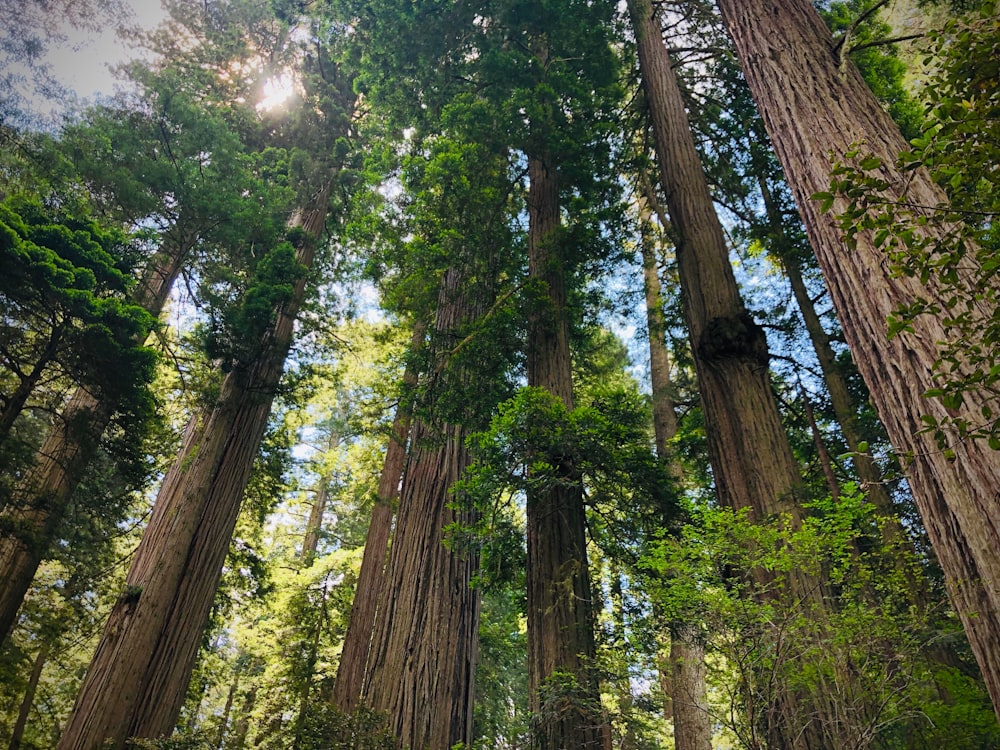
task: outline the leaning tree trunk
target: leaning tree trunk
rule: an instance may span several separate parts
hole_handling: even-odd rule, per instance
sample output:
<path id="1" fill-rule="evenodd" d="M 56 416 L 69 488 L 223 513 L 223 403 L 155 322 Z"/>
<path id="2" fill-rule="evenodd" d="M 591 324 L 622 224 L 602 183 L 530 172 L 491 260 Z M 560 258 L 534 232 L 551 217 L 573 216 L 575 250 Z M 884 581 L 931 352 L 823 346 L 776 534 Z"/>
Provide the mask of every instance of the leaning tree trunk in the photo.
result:
<path id="1" fill-rule="evenodd" d="M 887 195 L 911 206 L 938 206 L 947 200 L 925 169 L 901 172 L 893 164 L 907 145 L 896 126 L 874 97 L 851 62 L 841 59 L 830 33 L 808 0 L 720 0 L 720 6 L 749 84 L 793 192 L 851 350 L 894 447 L 905 463 L 905 472 L 944 574 L 951 600 L 965 628 L 997 712 L 1000 717 L 1000 505 L 997 501 L 1000 473 L 998 455 L 981 440 L 953 440 L 945 452 L 921 423 L 921 415 L 981 422 L 983 405 L 974 390 L 967 393 L 963 404 L 952 410 L 922 395 L 935 386 L 933 366 L 946 333 L 937 317 L 925 314 L 912 321 L 912 330 L 887 338 L 886 320 L 896 309 L 921 298 L 948 307 L 934 283 L 891 273 L 889 260 L 874 245 L 870 234 L 858 234 L 856 249 L 846 248 L 833 214 L 823 214 L 811 195 L 830 190 L 831 152 L 839 159 L 857 143 L 883 161 L 878 176 L 888 184 Z M 921 228 L 931 236 L 936 231 L 931 225 Z M 834 204 L 835 210 L 846 207 L 842 201 Z"/>
<path id="2" fill-rule="evenodd" d="M 337 671 L 331 702 L 340 712 L 347 713 L 356 710 L 360 701 L 382 583 L 394 513 L 406 461 L 406 448 L 410 430 L 410 414 L 405 400 L 401 400 L 394 417 L 376 493 L 348 625 Z M 417 384 L 418 376 L 412 355 L 403 375 L 404 389 L 411 389 Z M 426 326 L 420 322 L 415 324 L 411 342 L 411 355 L 423 346 Z"/>
<path id="3" fill-rule="evenodd" d="M 669 657 L 660 668 L 669 671 L 669 679 L 661 679 L 661 684 L 669 685 L 674 732 L 675 750 L 711 750 L 712 728 L 707 699 L 705 649 L 697 624 L 679 623 L 671 628 Z M 652 239 L 643 231 L 641 246 L 650 356 L 650 371 L 655 445 L 659 459 L 667 462 L 673 476 L 679 480 L 683 473 L 679 463 L 668 459 L 668 443 L 676 435 L 678 427 L 670 373 L 670 361 L 665 339 L 666 330 L 657 258 Z M 648 225 L 648 216 L 641 216 L 644 228 Z M 644 187 L 648 187 L 648 181 L 644 180 Z"/>
<path id="4" fill-rule="evenodd" d="M 71 497 L 96 451 L 100 439 L 111 420 L 116 407 L 113 400 L 79 386 L 69 399 L 35 457 L 34 464 L 14 489 L 14 502 L 3 513 L 3 525 L 16 531 L 0 539 L 0 643 L 8 637 L 14 625 L 17 613 L 40 563 L 46 554 L 69 507 Z M 170 236 L 161 251 L 150 260 L 147 272 L 133 295 L 133 301 L 155 317 L 159 316 L 195 238 Z"/>
<path id="5" fill-rule="evenodd" d="M 275 312 L 275 318 L 261 337 L 258 357 L 250 364 L 235 367 L 225 378 L 216 405 L 189 423 L 180 453 L 165 478 L 127 578 L 126 587 L 115 604 L 58 747 L 62 750 L 97 750 L 106 746 L 121 748 L 128 737 L 162 737 L 171 734 L 180 711 L 252 466 L 260 445 L 291 341 L 296 314 L 306 291 L 305 276 L 296 282 L 292 299 Z M 317 239 L 325 223 L 330 184 L 289 223 L 304 230 L 296 260 L 308 269 L 312 263 Z"/>
<path id="6" fill-rule="evenodd" d="M 34 701 L 41 675 L 51 650 L 51 644 L 46 642 L 41 647 L 35 659 L 26 689 L 20 705 L 17 718 L 14 725 L 8 745 L 8 750 L 21 750 L 23 736 L 31 710 L 34 705 Z"/>
<path id="7" fill-rule="evenodd" d="M 781 512 L 797 523 L 802 517 L 796 497 L 802 481 L 770 386 L 768 349 L 764 333 L 743 305 L 729 259 L 728 249 L 693 139 L 681 92 L 661 35 L 661 26 L 649 0 L 628 0 L 629 11 L 635 28 L 644 90 L 647 97 L 662 184 L 676 240 L 678 269 L 704 416 L 709 455 L 720 503 L 726 507 L 750 510 L 752 518 L 761 521 Z M 766 716 L 770 745 L 788 750 L 830 747 L 823 735 L 833 723 L 833 715 L 823 696 L 802 694 L 774 684 L 775 694 Z M 823 608 L 822 584 L 816 577 L 795 571 L 788 576 L 787 585 L 806 607 Z M 751 573 L 758 583 L 769 585 L 774 577 L 761 569 Z"/>
<path id="8" fill-rule="evenodd" d="M 780 210 L 766 181 L 760 177 L 759 182 L 769 228 L 776 240 L 776 254 L 784 269 L 821 369 L 834 414 L 848 448 L 853 454 L 852 461 L 867 499 L 885 520 L 886 541 L 898 542 L 906 536 L 900 524 L 898 513 L 883 483 L 880 471 L 872 456 L 860 449 L 863 441 L 857 417 L 857 406 L 849 391 L 845 374 L 838 364 L 829 336 L 823 326 L 803 278 L 801 266 L 788 242 L 782 223 Z"/>
<path id="9" fill-rule="evenodd" d="M 472 584 L 480 560 L 473 550 L 451 549 L 445 544 L 450 526 L 471 524 L 471 511 L 456 508 L 450 488 L 462 476 L 470 460 L 465 426 L 445 423 L 438 429 L 419 419 L 413 425 L 411 453 L 403 479 L 396 525 L 385 571 L 368 662 L 363 700 L 369 707 L 387 714 L 390 728 L 402 746 L 416 750 L 469 746 L 472 741 L 472 714 L 480 606 L 479 591 Z M 449 340 L 476 316 L 460 271 L 448 270 L 442 280 L 432 339 Z M 464 371 L 446 373 L 452 379 L 468 379 L 475 373 Z"/>
<path id="10" fill-rule="evenodd" d="M 561 748 L 601 748 L 605 721 L 600 708 L 598 685 L 594 672 L 595 646 L 593 624 L 593 606 L 586 550 L 586 526 L 582 483 L 579 471 L 569 460 L 561 459 L 555 479 L 545 489 L 529 491 L 527 501 L 527 624 L 529 660 L 529 704 L 533 717 L 533 746 L 545 750 Z M 559 188 L 555 165 L 548 155 L 533 155 L 528 158 L 529 180 L 529 278 L 537 283 L 540 294 L 528 316 L 527 385 L 546 390 L 562 401 L 569 410 L 574 406 L 566 305 L 566 282 L 559 242 L 560 216 Z"/>

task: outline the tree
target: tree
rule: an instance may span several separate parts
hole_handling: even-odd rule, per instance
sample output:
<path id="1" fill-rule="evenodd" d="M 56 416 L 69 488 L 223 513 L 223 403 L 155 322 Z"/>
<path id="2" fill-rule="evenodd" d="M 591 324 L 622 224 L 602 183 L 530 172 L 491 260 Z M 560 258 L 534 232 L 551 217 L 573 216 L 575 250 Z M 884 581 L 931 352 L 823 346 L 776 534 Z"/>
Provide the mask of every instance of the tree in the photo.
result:
<path id="1" fill-rule="evenodd" d="M 676 460 L 671 460 L 668 445 L 677 434 L 678 424 L 670 372 L 670 358 L 665 339 L 666 334 L 656 241 L 653 236 L 647 200 L 655 197 L 648 180 L 644 174 L 640 179 L 643 194 L 640 215 L 640 236 L 649 349 L 654 433 L 657 455 L 661 461 L 671 463 L 671 475 L 680 480 L 684 471 Z M 669 656 L 665 667 L 670 688 L 670 698 L 674 728 L 675 750 L 707 750 L 711 749 L 712 731 L 707 703 L 705 676 L 705 651 L 697 622 L 674 623 L 670 635 Z"/>
<path id="2" fill-rule="evenodd" d="M 89 419 L 103 396 L 103 427 L 118 413 L 131 416 L 133 424 L 141 422 L 149 401 L 142 387 L 152 376 L 153 352 L 143 346 L 154 320 L 143 303 L 144 287 L 129 300 L 128 255 L 122 252 L 124 235 L 103 229 L 86 217 L 60 219 L 38 203 L 28 203 L 16 214 L 9 203 L 3 207 L 3 258 L 5 287 L 1 293 L 10 317 L 2 341 L 3 380 L 13 386 L 0 401 L 0 465 L 4 473 L 0 564 L 6 580 L 0 596 L 0 641 L 8 636 L 40 560 L 44 557 L 68 498 L 60 478 L 73 468 L 81 451 L 94 451 L 101 432 L 92 430 Z M 17 454 L 34 447 L 15 432 L 17 421 L 32 399 L 50 409 L 53 399 L 37 392 L 47 382 L 66 382 L 77 387 L 65 405 L 63 413 L 35 460 Z M 70 449 L 64 450 L 67 434 L 74 435 Z"/>
<path id="3" fill-rule="evenodd" d="M 681 92 L 662 39 L 659 21 L 649 2 L 629 2 L 660 171 L 660 178 L 676 241 L 678 270 L 704 414 L 710 461 L 720 503 L 729 509 L 748 509 L 752 520 L 762 522 L 776 514 L 786 515 L 794 526 L 803 520 L 801 477 L 771 389 L 768 366 L 769 356 L 765 334 L 743 305 L 729 259 L 728 249 L 693 140 Z M 815 689 L 811 695 L 787 687 L 766 717 L 768 742 L 781 747 L 834 747 L 841 731 L 830 703 L 832 698 Z M 781 584 L 799 598 L 812 617 L 825 610 L 823 579 L 804 572 L 787 571 Z M 773 573 L 760 569 L 745 572 L 766 590 L 776 581 Z M 777 630 L 767 636 L 779 639 Z"/>
<path id="4" fill-rule="evenodd" d="M 356 586 L 356 594 L 351 610 L 331 700 L 332 704 L 343 713 L 350 713 L 358 707 L 364 684 L 364 678 L 380 596 L 393 518 L 399 497 L 399 486 L 404 473 L 410 429 L 410 407 L 403 399 L 409 397 L 404 394 L 401 398 L 391 427 L 365 542 L 364 552 Z M 410 358 L 403 377 L 403 389 L 413 389 L 418 380 L 414 359 L 421 348 L 426 334 L 426 326 L 419 323 L 414 325 L 410 348 Z"/>
<path id="5" fill-rule="evenodd" d="M 308 268 L 325 221 L 330 192 L 328 186 L 319 193 L 314 204 L 297 217 L 299 246 L 294 252 L 287 243 L 276 257 L 260 299 L 278 307 L 257 335 L 259 349 L 249 362 L 238 362 L 224 380 L 216 406 L 190 423 L 181 453 L 165 479 L 124 590 L 115 605 L 62 738 L 60 748 L 98 748 L 108 740 L 119 746 L 129 737 L 156 737 L 171 733 L 178 716 L 253 461 L 259 446 L 290 342 L 295 315 L 306 286 L 304 271 Z"/>
<path id="6" fill-rule="evenodd" d="M 721 1 L 720 6 L 747 79 L 796 200 L 840 318 L 846 338 L 892 442 L 904 463 L 904 470 L 944 573 L 951 600 L 966 630 L 996 709 L 1000 712 L 1000 566 L 1000 530 L 992 520 L 997 518 L 995 488 L 1000 480 L 997 460 L 983 440 L 965 439 L 955 431 L 940 433 L 940 442 L 925 426 L 953 420 L 977 426 L 991 410 L 985 391 L 972 389 L 960 399 L 925 398 L 938 387 L 939 343 L 949 338 L 938 315 L 916 315 L 890 337 L 885 322 L 914 303 L 949 310 L 939 279 L 892 273 L 890 262 L 871 233 L 859 231 L 846 246 L 836 219 L 823 213 L 824 203 L 842 212 L 849 202 L 830 193 L 831 161 L 861 156 L 861 162 L 873 167 L 889 200 L 906 204 L 917 212 L 946 203 L 946 197 L 925 168 L 907 170 L 896 161 L 907 146 L 896 126 L 878 104 L 842 48 L 834 40 L 811 4 L 802 0 L 786 0 L 779 4 Z M 964 313 L 975 319 L 988 319 L 993 312 L 981 309 L 973 297 Z M 968 362 L 960 358 L 947 365 L 970 376 Z M 940 230 L 930 223 L 920 233 L 933 240 Z"/>

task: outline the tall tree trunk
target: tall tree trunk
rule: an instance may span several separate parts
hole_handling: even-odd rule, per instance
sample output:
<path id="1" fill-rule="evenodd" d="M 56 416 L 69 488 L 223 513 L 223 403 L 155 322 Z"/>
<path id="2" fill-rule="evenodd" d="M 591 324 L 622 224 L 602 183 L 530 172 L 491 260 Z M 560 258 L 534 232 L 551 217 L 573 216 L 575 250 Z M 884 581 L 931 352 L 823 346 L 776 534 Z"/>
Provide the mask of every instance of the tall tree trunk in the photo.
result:
<path id="1" fill-rule="evenodd" d="M 394 512 L 406 461 L 406 448 L 410 430 L 410 411 L 402 399 L 395 413 L 374 502 L 350 616 L 338 667 L 331 702 L 340 712 L 349 713 L 358 707 L 364 684 L 365 672 L 377 612 Z M 420 321 L 414 325 L 410 348 L 411 355 L 422 347 L 427 327 Z M 412 389 L 417 383 L 418 375 L 412 355 L 403 376 L 404 389 Z"/>
<path id="2" fill-rule="evenodd" d="M 417 750 L 444 748 L 472 743 L 472 712 L 480 607 L 479 591 L 471 585 L 479 563 L 478 554 L 470 550 L 450 549 L 445 543 L 450 525 L 472 523 L 471 512 L 454 507 L 451 486 L 461 477 L 470 460 L 464 425 L 443 423 L 438 429 L 421 419 L 413 424 L 411 453 L 403 479 L 398 515 L 382 586 L 365 683 L 364 700 L 367 705 L 388 715 L 390 727 L 402 746 Z M 471 302 L 463 274 L 452 268 L 442 278 L 432 340 L 449 341 L 480 312 Z M 463 380 L 475 376 L 461 367 L 447 376 Z"/>
<path id="3" fill-rule="evenodd" d="M 165 478 L 127 578 L 125 590 L 115 604 L 59 745 L 60 750 L 96 750 L 108 744 L 117 749 L 130 737 L 157 737 L 171 734 L 178 717 L 252 467 L 260 445 L 291 341 L 296 314 L 305 294 L 306 278 L 297 280 L 292 299 L 276 311 L 275 319 L 262 336 L 258 357 L 251 363 L 233 368 L 225 378 L 215 406 L 189 423 L 181 452 Z M 297 213 L 290 223 L 304 231 L 296 260 L 307 268 L 311 267 L 317 239 L 325 223 L 330 189 L 329 182 L 307 209 Z"/>
<path id="4" fill-rule="evenodd" d="M 70 397 L 35 457 L 33 465 L 14 489 L 14 502 L 3 513 L 3 525 L 15 531 L 0 538 L 0 643 L 8 637 L 16 620 L 16 615 L 40 563 L 46 554 L 68 509 L 71 498 L 97 448 L 101 436 L 110 422 L 116 407 L 107 396 L 78 387 Z M 133 300 L 155 317 L 159 316 L 195 238 L 170 236 L 160 251 L 151 259 L 145 276 L 133 295 Z"/>
<path id="5" fill-rule="evenodd" d="M 853 454 L 852 460 L 866 496 L 880 515 L 887 520 L 885 526 L 888 535 L 898 540 L 905 534 L 900 525 L 896 509 L 882 482 L 882 476 L 872 456 L 861 450 L 862 437 L 857 418 L 857 406 L 850 394 L 843 369 L 838 364 L 829 336 L 825 330 L 804 281 L 801 265 L 788 245 L 779 209 L 766 180 L 760 178 L 759 183 L 770 230 L 777 239 L 777 255 L 784 269 L 818 361 L 836 419 L 848 448 Z"/>
<path id="6" fill-rule="evenodd" d="M 318 549 L 319 537 L 328 500 L 328 489 L 329 477 L 324 475 L 320 477 L 313 502 L 310 507 L 310 512 L 299 557 L 305 566 L 309 566 L 313 563 Z"/>
<path id="7" fill-rule="evenodd" d="M 942 451 L 932 435 L 922 429 L 921 416 L 964 418 L 974 425 L 982 420 L 980 396 L 969 391 L 962 405 L 952 411 L 921 395 L 934 386 L 933 365 L 938 356 L 937 343 L 948 338 L 937 317 L 924 314 L 913 321 L 913 330 L 887 338 L 886 318 L 902 305 L 924 298 L 947 307 L 933 279 L 922 285 L 918 279 L 891 273 L 888 260 L 874 245 L 871 236 L 860 234 L 855 250 L 845 248 L 834 215 L 824 215 L 810 195 L 830 189 L 830 154 L 843 155 L 857 142 L 883 161 L 880 174 L 892 195 L 912 206 L 937 206 L 946 200 L 924 168 L 903 173 L 894 168 L 896 157 L 908 146 L 888 114 L 882 109 L 850 61 L 842 60 L 828 30 L 809 0 L 720 0 L 719 4 L 749 84 L 797 202 L 851 350 L 894 447 L 905 462 L 904 470 L 945 576 L 950 598 L 965 628 L 997 712 L 1000 717 L 1000 505 L 996 500 L 1000 479 L 1000 461 L 982 440 L 952 440 L 949 451 Z"/>
<path id="8" fill-rule="evenodd" d="M 41 647 L 33 663 L 32 671 L 22 700 L 8 746 L 8 750 L 20 750 L 24 732 L 27 725 L 27 721 L 33 706 L 38 684 L 51 649 L 51 645 L 47 641 Z"/>
<path id="9" fill-rule="evenodd" d="M 728 249 L 693 139 L 681 92 L 662 38 L 661 27 L 649 0 L 629 0 L 628 7 L 635 27 L 643 85 L 647 98 L 663 188 L 677 243 L 678 268 L 705 422 L 709 456 L 720 504 L 735 509 L 750 509 L 752 518 L 762 521 L 781 512 L 798 522 L 802 514 L 795 497 L 802 481 L 770 386 L 767 343 L 763 331 L 743 305 L 729 259 Z M 821 695 L 802 695 L 777 685 L 772 710 L 766 711 L 770 745 L 788 750 L 832 747 L 823 736 L 832 715 Z M 822 589 L 817 578 L 795 571 L 788 576 L 787 585 L 808 606 L 822 606 Z M 761 569 L 751 573 L 760 583 L 768 583 L 773 577 Z"/>
<path id="10" fill-rule="evenodd" d="M 675 750 L 711 750 L 712 727 L 707 700 L 705 650 L 697 628 L 685 623 L 671 628 L 669 658 L 659 668 L 669 670 L 669 678 L 661 678 L 661 685 L 669 686 L 670 704 L 674 727 Z M 682 476 L 682 468 L 668 457 L 668 443 L 676 435 L 678 427 L 670 375 L 670 361 L 665 339 L 666 328 L 664 320 L 657 254 L 649 231 L 643 231 L 641 246 L 650 352 L 650 370 L 655 444 L 659 460 L 668 462 L 672 475 L 679 480 Z M 648 229 L 648 216 L 640 216 L 644 229 Z"/>
<path id="11" fill-rule="evenodd" d="M 581 477 L 578 468 L 565 459 L 557 468 L 558 475 L 548 488 L 527 493 L 527 600 L 530 708 L 533 715 L 533 746 L 545 750 L 561 748 L 600 748 L 603 743 L 603 719 L 594 669 L 595 645 L 593 627 L 593 606 L 586 550 L 586 526 Z M 559 188 L 555 165 L 547 154 L 529 155 L 529 238 L 529 278 L 536 282 L 541 295 L 528 315 L 527 385 L 547 390 L 572 410 L 573 394 L 566 302 L 565 274 L 560 247 Z"/>

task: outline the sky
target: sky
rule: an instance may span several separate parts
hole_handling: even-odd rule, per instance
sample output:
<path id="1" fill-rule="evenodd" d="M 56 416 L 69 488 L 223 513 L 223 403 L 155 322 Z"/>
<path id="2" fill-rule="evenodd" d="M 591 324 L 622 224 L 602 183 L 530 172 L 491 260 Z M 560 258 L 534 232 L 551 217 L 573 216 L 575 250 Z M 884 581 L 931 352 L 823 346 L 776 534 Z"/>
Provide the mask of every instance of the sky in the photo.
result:
<path id="1" fill-rule="evenodd" d="M 26 15 L 37 23 L 51 24 L 66 41 L 52 41 L 41 59 L 50 69 L 56 81 L 66 87 L 80 98 L 90 101 L 113 94 L 121 85 L 110 68 L 141 55 L 140 51 L 118 36 L 116 28 L 110 21 L 102 25 L 99 31 L 75 28 L 69 23 L 64 13 L 58 11 L 59 4 L 53 3 L 48 10 L 25 11 Z M 69 101 L 45 99 L 32 90 L 33 73 L 21 63 L 8 64 L 10 72 L 24 76 L 25 80 L 22 89 L 29 102 L 29 109 L 43 116 L 59 115 L 65 110 Z M 153 29 L 166 16 L 158 0 L 124 0 L 132 15 L 131 22 L 144 29 Z M 38 3 L 38 0 L 20 0 L 27 4 Z M 95 0 L 96 5 L 101 6 L 105 0 Z"/>

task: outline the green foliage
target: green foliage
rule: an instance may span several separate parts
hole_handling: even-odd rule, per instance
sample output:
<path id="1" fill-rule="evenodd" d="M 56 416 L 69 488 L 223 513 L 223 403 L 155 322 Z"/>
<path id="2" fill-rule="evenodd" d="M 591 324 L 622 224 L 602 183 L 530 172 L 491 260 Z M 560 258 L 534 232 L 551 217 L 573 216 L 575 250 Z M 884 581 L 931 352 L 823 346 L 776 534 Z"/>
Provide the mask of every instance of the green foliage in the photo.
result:
<path id="1" fill-rule="evenodd" d="M 142 345 L 154 322 L 146 310 L 128 301 L 132 257 L 125 234 L 101 227 L 87 215 L 66 214 L 30 198 L 14 195 L 0 203 L 0 299 L 5 311 L 4 325 L 0 331 L 0 384 L 4 388 L 1 402 L 4 428 L 0 433 L 1 464 L 8 472 L 18 461 L 19 446 L 32 444 L 17 436 L 8 441 L 12 427 L 27 407 L 49 408 L 54 383 L 84 385 L 117 403 L 123 423 L 139 424 L 148 416 L 150 401 L 145 386 L 152 379 L 155 355 Z"/>
<path id="2" fill-rule="evenodd" d="M 469 438 L 476 458 L 465 479 L 455 488 L 457 493 L 464 494 L 487 507 L 510 491 L 522 491 L 529 497 L 560 481 L 568 464 L 581 473 L 590 503 L 615 502 L 630 497 L 642 497 L 665 518 L 671 514 L 663 509 L 673 507 L 674 499 L 669 492 L 670 483 L 662 466 L 651 451 L 644 405 L 635 392 L 615 390 L 593 395 L 590 404 L 570 410 L 556 396 L 541 388 L 523 388 L 513 399 L 501 405 L 488 430 Z"/>
<path id="3" fill-rule="evenodd" d="M 900 155 L 896 166 L 906 171 L 926 166 L 949 200 L 938 206 L 919 206 L 893 199 L 880 172 L 881 160 L 865 153 L 863 144 L 845 155 L 834 167 L 830 192 L 815 196 L 828 211 L 837 196 L 847 201 L 838 217 L 849 245 L 862 233 L 872 236 L 877 247 L 885 253 L 895 273 L 917 279 L 925 285 L 934 279 L 935 296 L 920 297 L 899 307 L 889 319 L 889 336 L 911 329 L 915 318 L 930 314 L 940 319 L 948 338 L 939 343 L 939 358 L 935 364 L 936 387 L 924 394 L 950 408 L 960 407 L 967 393 L 975 392 L 982 409 L 981 420 L 922 417 L 944 447 L 948 433 L 986 439 L 991 446 L 1000 450 L 1000 296 L 998 251 L 1000 239 L 995 218 L 1000 212 L 1000 185 L 995 167 L 1000 157 L 1000 109 L 997 105 L 1000 22 L 990 6 L 966 20 L 953 19 L 932 37 L 931 51 L 939 67 L 926 87 L 928 124 L 909 150 Z"/>
<path id="4" fill-rule="evenodd" d="M 893 45 L 886 43 L 889 38 L 891 29 L 876 13 L 868 15 L 877 3 L 875 0 L 849 0 L 845 2 L 831 2 L 822 14 L 836 37 L 840 54 L 847 54 L 856 65 L 875 96 L 886 108 L 907 139 L 914 137 L 919 133 L 923 118 L 919 102 L 909 93 L 904 85 L 906 66 Z"/>
<path id="5" fill-rule="evenodd" d="M 961 675 L 960 667 L 945 667 L 932 655 L 942 642 L 949 643 L 960 631 L 952 613 L 917 609 L 911 605 L 908 580 L 913 571 L 884 563 L 886 551 L 864 552 L 866 535 L 877 534 L 876 519 L 861 494 L 850 489 L 838 501 L 822 500 L 811 507 L 812 512 L 798 527 L 780 516 L 766 523 L 750 522 L 747 513 L 721 509 L 703 510 L 678 538 L 665 538 L 651 549 L 642 564 L 663 577 L 653 596 L 666 619 L 680 623 L 700 622 L 709 653 L 710 681 L 726 697 L 715 718 L 735 733 L 744 747 L 756 747 L 753 736 L 766 722 L 766 716 L 776 700 L 775 685 L 789 686 L 794 692 L 824 700 L 838 718 L 838 724 L 821 727 L 832 746 L 925 747 L 986 747 L 996 742 L 998 729 L 981 686 Z M 823 605 L 786 587 L 789 574 L 814 574 L 825 572 L 831 588 L 821 593 L 832 605 Z M 872 714 L 855 711 L 861 703 L 875 708 Z M 956 692 L 949 692 L 943 685 L 955 683 Z"/>

